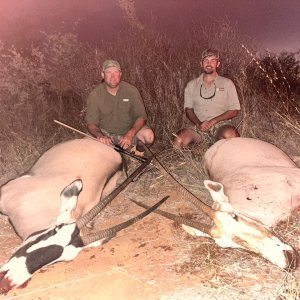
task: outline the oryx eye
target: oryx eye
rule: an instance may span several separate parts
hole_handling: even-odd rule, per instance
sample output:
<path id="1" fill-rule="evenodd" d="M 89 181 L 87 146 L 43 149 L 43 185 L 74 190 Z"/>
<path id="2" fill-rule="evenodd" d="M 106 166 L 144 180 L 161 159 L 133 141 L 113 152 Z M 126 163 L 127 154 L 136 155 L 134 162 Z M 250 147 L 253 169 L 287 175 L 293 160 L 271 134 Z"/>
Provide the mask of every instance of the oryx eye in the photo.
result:
<path id="1" fill-rule="evenodd" d="M 238 217 L 235 213 L 231 213 L 233 214 L 231 215 L 234 220 L 237 221 L 238 221 Z"/>
<path id="2" fill-rule="evenodd" d="M 65 225 L 64 223 L 62 224 L 56 225 L 54 229 L 56 233 L 57 232 Z"/>

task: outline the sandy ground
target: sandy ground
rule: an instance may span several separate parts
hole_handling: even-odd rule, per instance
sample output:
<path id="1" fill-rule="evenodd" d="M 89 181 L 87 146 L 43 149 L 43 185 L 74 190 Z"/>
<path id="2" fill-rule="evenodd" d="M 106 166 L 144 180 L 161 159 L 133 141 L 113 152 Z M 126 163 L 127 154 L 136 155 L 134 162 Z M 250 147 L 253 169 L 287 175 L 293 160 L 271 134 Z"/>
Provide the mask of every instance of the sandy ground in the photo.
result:
<path id="1" fill-rule="evenodd" d="M 300 280 L 299 271 L 291 274 L 285 272 L 270 263 L 259 257 L 241 250 L 221 249 L 211 240 L 203 238 L 194 238 L 190 236 L 178 225 L 155 214 L 151 214 L 138 223 L 121 232 L 113 239 L 106 244 L 99 247 L 84 249 L 74 261 L 58 263 L 44 268 L 34 274 L 26 288 L 12 290 L 6 295 L 1 295 L 0 299 L 129 299 L 181 299 L 275 299 L 279 296 L 299 292 L 297 284 Z M 144 197 L 137 196 L 133 185 L 133 189 L 129 188 L 114 200 L 97 219 L 95 226 L 102 229 L 125 220 L 143 210 L 130 201 L 130 197 L 152 204 L 166 195 L 157 193 Z M 0 241 L 1 248 L 0 259 L 0 264 L 4 263 L 20 243 L 10 225 L 2 215 L 0 221 L 1 230 Z M 195 211 L 191 205 L 175 195 L 171 194 L 171 198 L 161 207 L 170 211 L 195 217 Z M 299 224 L 299 214 L 293 220 Z M 299 250 L 299 238 L 294 246 Z M 285 297 L 277 299 L 298 299 Z M 170 187 L 164 187 L 164 191 Z M 294 232 L 297 236 L 300 232 Z"/>

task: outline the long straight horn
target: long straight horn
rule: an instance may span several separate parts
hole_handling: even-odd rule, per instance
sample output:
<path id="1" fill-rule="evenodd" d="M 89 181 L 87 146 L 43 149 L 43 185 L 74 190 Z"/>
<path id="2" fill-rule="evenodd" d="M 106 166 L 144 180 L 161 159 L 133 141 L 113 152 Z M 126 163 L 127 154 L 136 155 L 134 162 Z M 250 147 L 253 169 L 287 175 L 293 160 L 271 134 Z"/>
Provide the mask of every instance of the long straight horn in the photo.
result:
<path id="1" fill-rule="evenodd" d="M 186 226 L 192 227 L 210 236 L 212 227 L 206 224 L 192 220 L 173 214 L 159 209 L 157 209 L 153 212 L 160 215 L 175 222 L 179 224 L 188 225 Z M 147 209 L 150 207 L 146 205 L 145 204 L 135 200 L 131 199 L 129 199 L 137 205 Z"/>
<path id="2" fill-rule="evenodd" d="M 76 221 L 76 224 L 79 229 L 81 229 L 89 222 L 94 218 L 123 190 L 127 187 L 129 183 L 133 181 L 145 168 L 151 162 L 152 158 L 152 156 L 150 156 L 147 160 L 142 163 L 129 177 L 125 180 L 114 190 L 107 196 L 103 199 L 95 206 L 88 212 Z"/>
<path id="3" fill-rule="evenodd" d="M 183 186 L 182 185 L 179 181 L 175 179 L 173 175 L 168 171 L 166 169 L 162 164 L 157 158 L 158 157 L 154 157 L 153 162 L 155 166 L 159 169 L 162 174 L 166 175 L 166 177 L 169 181 L 179 193 L 181 193 L 184 197 L 198 208 L 209 217 L 214 220 L 215 212 L 211 207 L 206 204 Z M 153 155 L 150 149 L 145 145 L 143 145 L 145 150 L 146 154 L 150 156 Z"/>
<path id="4" fill-rule="evenodd" d="M 146 210 L 140 214 L 124 222 L 105 230 L 100 231 L 84 236 L 81 237 L 82 240 L 84 245 L 89 245 L 89 244 L 99 240 L 107 238 L 109 239 L 115 236 L 117 232 L 118 232 L 123 229 L 124 229 L 142 219 L 152 212 L 169 198 L 169 196 L 166 196 L 161 200 L 151 207 Z"/>

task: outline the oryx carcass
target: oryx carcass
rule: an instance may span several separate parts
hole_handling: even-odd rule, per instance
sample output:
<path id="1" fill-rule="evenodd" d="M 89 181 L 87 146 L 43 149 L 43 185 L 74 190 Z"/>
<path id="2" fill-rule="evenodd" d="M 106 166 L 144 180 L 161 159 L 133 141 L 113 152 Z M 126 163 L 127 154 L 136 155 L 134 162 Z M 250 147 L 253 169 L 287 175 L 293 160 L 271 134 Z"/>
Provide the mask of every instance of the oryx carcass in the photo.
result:
<path id="1" fill-rule="evenodd" d="M 278 238 L 272 231 L 272 226 L 287 217 L 295 208 L 300 206 L 300 170 L 286 154 L 278 148 L 266 142 L 249 138 L 234 138 L 217 141 L 204 155 L 204 166 L 210 178 L 219 182 L 207 180 L 203 183 L 209 191 L 214 201 L 212 208 L 182 187 L 172 175 L 168 176 L 180 192 L 212 220 L 212 225 L 195 222 L 160 211 L 165 217 L 173 219 L 182 224 L 185 230 L 189 233 L 196 236 L 212 237 L 219 246 L 245 249 L 257 253 L 283 269 L 295 269 L 299 263 L 299 256 L 295 249 Z M 157 167 L 166 175 L 166 169 L 156 160 Z"/>
<path id="2" fill-rule="evenodd" d="M 87 138 L 73 140 L 57 145 L 45 152 L 30 170 L 23 176 L 13 180 L 1 187 L 0 208 L 1 213 L 7 215 L 18 235 L 24 240 L 21 246 L 6 264 L 0 268 L 0 292 L 5 293 L 15 287 L 23 286 L 30 278 L 32 274 L 43 266 L 57 261 L 74 259 L 83 247 L 97 241 L 97 245 L 101 245 L 114 236 L 120 230 L 139 220 L 151 211 L 145 212 L 136 217 L 107 230 L 100 231 L 86 235 L 81 235 L 81 229 L 125 187 L 151 160 L 144 163 L 114 191 L 122 162 L 121 156 L 113 148 L 96 141 Z M 101 202 L 96 206 L 101 198 Z"/>
<path id="3" fill-rule="evenodd" d="M 232 139 L 222 140 L 215 144 L 205 153 L 204 160 L 204 167 L 210 178 L 215 181 L 223 184 L 226 194 L 229 199 L 230 203 L 236 213 L 245 215 L 257 220 L 269 228 L 271 228 L 289 216 L 293 210 L 300 206 L 300 170 L 296 164 L 281 150 L 277 147 L 269 143 L 260 140 L 249 138 Z M 220 210 L 226 210 L 226 198 L 218 204 Z"/>
<path id="4" fill-rule="evenodd" d="M 57 145 L 44 153 L 27 173 L 22 176 L 11 181 L 1 187 L 0 206 L 1 213 L 7 215 L 19 236 L 24 239 L 34 232 L 47 228 L 55 224 L 60 211 L 61 204 L 59 196 L 63 189 L 77 178 L 80 178 L 84 183 L 84 188 L 78 199 L 78 203 L 72 213 L 73 221 L 88 211 L 98 202 L 102 195 L 106 195 L 112 191 L 115 186 L 120 173 L 122 161 L 120 154 L 109 147 L 93 140 L 85 138 L 68 141 Z"/>

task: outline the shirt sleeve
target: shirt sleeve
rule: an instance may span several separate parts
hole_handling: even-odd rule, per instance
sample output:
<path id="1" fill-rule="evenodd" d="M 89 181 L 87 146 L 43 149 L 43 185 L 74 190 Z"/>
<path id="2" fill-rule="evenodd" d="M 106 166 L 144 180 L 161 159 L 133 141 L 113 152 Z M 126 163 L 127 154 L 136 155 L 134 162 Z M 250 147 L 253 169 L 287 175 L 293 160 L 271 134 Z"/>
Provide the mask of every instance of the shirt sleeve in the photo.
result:
<path id="1" fill-rule="evenodd" d="M 99 121 L 100 115 L 99 108 L 97 104 L 97 94 L 96 90 L 93 90 L 89 95 L 87 99 L 87 110 L 85 118 L 86 123 L 89 124 L 95 124 L 99 125 Z"/>
<path id="2" fill-rule="evenodd" d="M 147 116 L 144 104 L 141 96 L 139 91 L 135 88 L 133 90 L 133 96 L 134 102 L 132 108 L 132 114 L 134 119 L 142 118 L 147 120 Z"/>
<path id="3" fill-rule="evenodd" d="M 186 87 L 184 93 L 184 109 L 187 108 L 194 108 L 194 103 L 192 95 L 192 86 L 191 82 L 189 82 Z"/>
<path id="4" fill-rule="evenodd" d="M 236 88 L 234 84 L 231 80 L 228 80 L 227 95 L 227 110 L 239 110 L 241 109 L 240 104 L 237 93 Z"/>

